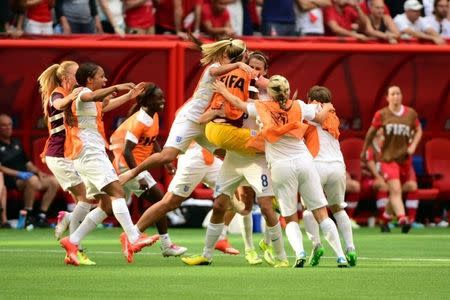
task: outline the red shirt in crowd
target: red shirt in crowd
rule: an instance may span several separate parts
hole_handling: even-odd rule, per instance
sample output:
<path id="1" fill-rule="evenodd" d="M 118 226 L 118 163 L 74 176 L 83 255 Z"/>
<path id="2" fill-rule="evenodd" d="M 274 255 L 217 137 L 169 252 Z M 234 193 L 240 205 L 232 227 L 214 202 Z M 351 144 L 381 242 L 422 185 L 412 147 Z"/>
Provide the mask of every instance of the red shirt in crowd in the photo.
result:
<path id="1" fill-rule="evenodd" d="M 28 8 L 26 14 L 27 18 L 34 21 L 43 23 L 47 23 L 52 21 L 51 8 L 48 0 L 42 0 L 42 1 L 35 5 Z"/>
<path id="2" fill-rule="evenodd" d="M 125 12 L 125 22 L 127 27 L 134 28 L 147 29 L 154 26 L 155 22 L 154 18 L 152 0 L 147 0 L 144 4 L 138 7 L 130 9 Z"/>
<path id="3" fill-rule="evenodd" d="M 369 15 L 371 13 L 370 8 L 367 3 L 368 2 L 364 2 L 360 3 L 360 6 L 363 12 L 367 15 Z M 390 13 L 389 9 L 386 5 L 385 3 L 384 8 L 384 13 L 385 15 L 389 15 Z"/>
<path id="4" fill-rule="evenodd" d="M 160 0 L 156 10 L 156 23 L 160 26 L 171 30 L 175 30 L 174 15 L 174 9 L 173 0 Z M 203 0 L 182 0 L 183 11 L 182 20 L 182 24 L 183 26 L 183 21 L 185 17 L 195 9 L 196 5 L 203 3 Z"/>
<path id="5" fill-rule="evenodd" d="M 330 21 L 334 21 L 341 27 L 347 30 L 352 30 L 351 25 L 357 21 L 358 17 L 358 13 L 355 8 L 347 4 L 342 10 L 342 14 L 338 12 L 338 10 L 333 6 L 326 7 L 324 10 L 324 17 L 327 30 L 327 34 L 334 35 L 334 33 L 329 29 L 328 24 Z"/>
<path id="6" fill-rule="evenodd" d="M 230 20 L 230 16 L 227 10 L 224 10 L 222 13 L 218 14 L 214 14 L 213 12 L 212 5 L 210 4 L 205 4 L 202 8 L 202 13 L 201 17 L 202 23 L 206 23 L 204 22 L 209 20 L 214 28 L 225 27 L 225 26 Z"/>

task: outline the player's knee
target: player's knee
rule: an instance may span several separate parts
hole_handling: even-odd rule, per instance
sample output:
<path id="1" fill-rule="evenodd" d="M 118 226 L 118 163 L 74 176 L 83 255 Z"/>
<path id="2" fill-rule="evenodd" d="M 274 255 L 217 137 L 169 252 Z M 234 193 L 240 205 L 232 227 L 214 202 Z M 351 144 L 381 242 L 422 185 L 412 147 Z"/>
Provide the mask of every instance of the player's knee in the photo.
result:
<path id="1" fill-rule="evenodd" d="M 405 183 L 403 189 L 406 192 L 411 192 L 417 190 L 418 186 L 417 187 L 417 182 L 411 181 L 409 181 Z"/>

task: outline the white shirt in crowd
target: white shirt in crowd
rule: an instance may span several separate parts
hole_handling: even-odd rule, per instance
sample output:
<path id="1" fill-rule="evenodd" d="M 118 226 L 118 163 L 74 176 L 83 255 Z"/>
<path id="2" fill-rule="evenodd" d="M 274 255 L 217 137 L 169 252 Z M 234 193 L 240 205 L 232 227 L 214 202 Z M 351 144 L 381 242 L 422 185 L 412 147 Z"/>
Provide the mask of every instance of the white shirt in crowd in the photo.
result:
<path id="1" fill-rule="evenodd" d="M 230 17 L 230 23 L 233 30 L 237 36 L 241 36 L 243 33 L 243 9 L 241 0 L 239 0 L 227 5 L 227 9 L 229 13 Z"/>
<path id="2" fill-rule="evenodd" d="M 405 13 L 404 14 L 400 14 L 395 17 L 394 20 L 395 24 L 402 34 L 402 38 L 411 38 L 411 36 L 407 34 L 404 33 L 404 30 L 409 28 L 417 32 L 424 32 L 429 28 L 430 28 L 426 23 L 424 19 L 425 18 L 420 17 L 413 23 L 408 19 Z"/>
<path id="3" fill-rule="evenodd" d="M 300 11 L 297 6 L 294 6 L 296 15 L 296 30 L 302 35 L 306 35 L 310 34 L 317 35 L 324 35 L 324 27 L 323 12 L 321 8 L 316 8 L 306 12 Z"/>
<path id="4" fill-rule="evenodd" d="M 424 20 L 427 25 L 428 28 L 431 28 L 442 36 L 448 38 L 450 38 L 450 22 L 448 19 L 444 19 L 439 23 L 434 15 L 430 15 L 432 16 L 425 17 Z"/>
<path id="5" fill-rule="evenodd" d="M 434 5 L 434 1 L 436 0 L 422 0 L 422 2 L 424 7 L 424 11 L 426 18 L 427 16 L 431 16 L 433 15 Z"/>

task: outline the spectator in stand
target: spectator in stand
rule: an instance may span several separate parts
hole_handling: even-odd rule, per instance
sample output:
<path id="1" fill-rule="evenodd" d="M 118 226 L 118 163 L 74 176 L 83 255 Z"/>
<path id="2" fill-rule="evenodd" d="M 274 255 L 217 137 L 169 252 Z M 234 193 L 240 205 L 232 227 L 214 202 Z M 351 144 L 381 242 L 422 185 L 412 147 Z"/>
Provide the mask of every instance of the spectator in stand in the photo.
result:
<path id="1" fill-rule="evenodd" d="M 325 23 L 328 35 L 344 36 L 349 37 L 353 37 L 359 40 L 365 41 L 369 39 L 364 33 L 370 25 L 365 14 L 355 0 L 333 0 L 333 5 L 325 8 L 324 11 Z"/>
<path id="2" fill-rule="evenodd" d="M 262 34 L 266 36 L 297 36 L 296 27 L 296 21 L 294 9 L 294 0 L 261 0 L 262 4 L 262 10 L 261 14 L 262 20 Z"/>
<path id="3" fill-rule="evenodd" d="M 175 34 L 184 39 L 188 38 L 185 31 L 189 30 L 196 34 L 200 33 L 200 20 L 203 0 L 159 0 L 156 5 L 156 11 L 155 15 L 156 21 L 156 25 L 155 29 L 157 34 L 167 34 L 165 33 Z"/>
<path id="4" fill-rule="evenodd" d="M 123 4 L 122 0 L 98 0 L 99 8 L 99 16 L 101 21 L 102 27 L 105 33 L 115 33 L 120 35 L 124 35 L 125 31 L 125 23 L 123 15 Z"/>
<path id="5" fill-rule="evenodd" d="M 220 39 L 232 36 L 235 34 L 231 26 L 230 20 L 230 16 L 226 8 L 226 0 L 212 0 L 210 4 L 205 4 L 202 9 L 201 19 L 202 25 L 202 31 L 206 34 L 212 36 L 213 38 Z"/>
<path id="6" fill-rule="evenodd" d="M 23 5 L 25 9 L 26 19 L 24 30 L 25 33 L 32 34 L 46 34 L 48 35 L 53 34 L 52 7 L 53 9 L 55 2 L 54 0 L 26 0 Z M 25 18 L 21 18 L 21 22 L 23 22 Z M 22 23 L 19 27 L 23 27 Z"/>
<path id="7" fill-rule="evenodd" d="M 396 26 L 392 18 L 386 11 L 386 7 L 383 0 L 370 0 L 369 3 L 370 12 L 368 18 L 371 26 L 370 30 L 368 27 L 368 35 L 375 37 L 379 39 L 385 40 L 392 44 L 396 44 L 400 36 L 400 32 Z"/>
<path id="8" fill-rule="evenodd" d="M 433 15 L 434 9 L 435 0 L 422 0 L 421 3 L 422 3 L 424 7 L 423 9 L 424 13 L 423 16 L 428 17 Z"/>
<path id="9" fill-rule="evenodd" d="M 449 0 L 436 0 L 434 3 L 433 14 L 429 16 L 424 18 L 427 27 L 430 27 L 436 32 L 445 38 L 450 38 L 450 22 L 447 18 L 449 11 Z"/>
<path id="10" fill-rule="evenodd" d="M 423 7 L 417 0 L 407 0 L 404 5 L 405 14 L 398 15 L 394 18 L 394 22 L 402 34 L 402 38 L 409 38 L 414 37 L 420 39 L 432 41 L 436 44 L 444 44 L 445 42 L 441 36 L 427 24 L 424 20 L 420 15 Z"/>
<path id="11" fill-rule="evenodd" d="M 63 34 L 69 34 L 73 33 L 78 34 L 86 34 L 103 33 L 103 31 L 100 20 L 98 16 L 97 7 L 95 0 L 79 0 L 75 1 L 67 0 L 56 0 L 55 9 L 55 14 L 61 25 Z"/>
<path id="12" fill-rule="evenodd" d="M 10 224 L 8 223 L 6 210 L 7 206 L 7 201 L 6 203 L 7 197 L 7 192 L 6 187 L 4 183 L 4 176 L 2 172 L 0 170 L 0 207 L 1 221 L 0 228 L 11 228 Z"/>
<path id="13" fill-rule="evenodd" d="M 136 34 L 155 34 L 155 19 L 154 17 L 152 0 L 124 0 L 125 20 L 127 33 Z"/>
<path id="14" fill-rule="evenodd" d="M 230 21 L 231 27 L 234 32 L 236 36 L 242 36 L 243 32 L 244 21 L 244 17 L 243 4 L 241 0 L 227 0 L 226 2 L 227 6 L 227 10 L 230 16 Z"/>
<path id="15" fill-rule="evenodd" d="M 0 32 L 8 32 L 10 29 L 10 21 L 12 14 L 9 4 L 9 1 L 3 0 L 1 0 L 0 3 Z"/>
<path id="16" fill-rule="evenodd" d="M 44 227 L 48 226 L 46 219 L 47 210 L 55 198 L 59 186 L 54 176 L 45 173 L 39 170 L 25 155 L 22 145 L 18 139 L 11 139 L 13 130 L 12 125 L 12 120 L 7 114 L 0 114 L 0 156 L 1 170 L 5 175 L 5 184 L 7 188 L 16 188 L 23 192 L 24 202 L 24 207 L 28 212 L 27 217 L 31 217 L 27 221 L 39 227 Z M 36 191 L 44 192 L 39 210 L 33 210 Z"/>
<path id="17" fill-rule="evenodd" d="M 262 0 L 245 0 L 249 3 L 247 3 L 247 7 L 249 15 L 250 21 L 251 19 L 252 30 L 250 31 L 253 33 L 248 35 L 253 35 L 255 31 L 259 33 L 261 30 L 261 20 L 259 10 L 260 12 L 260 5 L 262 4 Z"/>
<path id="18" fill-rule="evenodd" d="M 332 5 L 331 0 L 297 0 L 295 5 L 296 23 L 296 29 L 299 35 L 308 36 L 321 36 L 325 34 L 325 32 L 322 8 Z"/>
<path id="19" fill-rule="evenodd" d="M 18 19 L 23 19 L 23 5 L 20 1 L 16 1 L 0 0 L 0 33 L 3 32 L 13 37 L 20 37 L 23 33 L 23 27 L 17 28 L 13 25 L 18 22 L 13 22 Z"/>

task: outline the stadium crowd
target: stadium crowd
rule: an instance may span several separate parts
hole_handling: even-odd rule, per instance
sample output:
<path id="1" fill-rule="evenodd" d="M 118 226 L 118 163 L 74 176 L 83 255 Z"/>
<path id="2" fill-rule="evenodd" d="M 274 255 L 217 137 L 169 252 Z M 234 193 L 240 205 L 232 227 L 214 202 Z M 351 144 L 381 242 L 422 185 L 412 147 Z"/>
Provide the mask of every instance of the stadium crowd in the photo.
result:
<path id="1" fill-rule="evenodd" d="M 337 36 L 352 37 L 362 41 L 377 39 L 391 43 L 396 43 L 401 39 L 417 38 L 430 41 L 437 44 L 445 43 L 444 39 L 450 37 L 450 13 L 448 0 L 277 0 L 113 0 L 85 0 L 81 1 L 61 0 L 0 0 L 0 31 L 13 36 L 19 36 L 23 34 L 101 34 L 106 33 L 123 35 L 128 34 L 173 34 L 185 39 L 188 31 L 218 39 L 229 37 L 247 35 L 282 36 Z"/>

